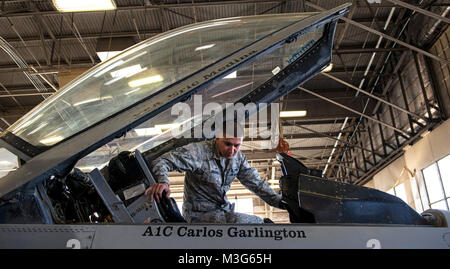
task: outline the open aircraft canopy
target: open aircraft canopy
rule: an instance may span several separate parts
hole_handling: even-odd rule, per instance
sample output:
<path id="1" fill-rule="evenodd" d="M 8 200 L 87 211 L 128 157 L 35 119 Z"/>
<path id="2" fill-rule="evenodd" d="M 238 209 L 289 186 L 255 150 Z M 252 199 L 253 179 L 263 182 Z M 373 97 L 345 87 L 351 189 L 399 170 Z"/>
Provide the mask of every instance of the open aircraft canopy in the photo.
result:
<path id="1" fill-rule="evenodd" d="M 179 102 L 194 103 L 190 98 L 194 93 L 202 96 L 204 103 L 214 102 L 223 105 L 227 103 L 269 103 L 277 100 L 324 69 L 330 63 L 333 38 L 337 19 L 349 10 L 347 4 L 325 12 L 238 17 L 198 23 L 163 33 L 133 46 L 114 57 L 92 68 L 40 104 L 1 134 L 0 145 L 21 159 L 22 164 L 18 169 L 5 174 L 0 180 L 0 197 L 5 195 L 24 185 L 33 186 L 52 176 L 64 176 L 84 157 L 116 138 L 138 127 L 148 132 L 158 124 L 172 122 L 174 118 L 170 114 L 170 107 Z M 154 132 L 120 150 L 133 150 L 137 148 L 147 151 L 171 139 L 165 132 Z"/>

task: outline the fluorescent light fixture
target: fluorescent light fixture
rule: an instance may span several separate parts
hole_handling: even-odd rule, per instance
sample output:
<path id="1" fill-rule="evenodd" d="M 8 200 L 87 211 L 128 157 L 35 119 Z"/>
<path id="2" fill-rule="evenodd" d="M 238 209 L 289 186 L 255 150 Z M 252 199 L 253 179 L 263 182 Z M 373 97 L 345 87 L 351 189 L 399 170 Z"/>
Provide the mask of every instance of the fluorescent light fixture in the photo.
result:
<path id="1" fill-rule="evenodd" d="M 97 52 L 98 57 L 99 57 L 102 62 L 108 60 L 108 59 L 113 57 L 118 54 L 122 52 L 120 51 L 105 51 L 103 52 Z"/>
<path id="2" fill-rule="evenodd" d="M 58 11 L 63 12 L 70 12 L 85 11 L 108 10 L 116 10 L 116 3 L 112 0 L 52 0 L 53 4 Z"/>
<path id="3" fill-rule="evenodd" d="M 330 65 L 328 65 L 324 70 L 323 68 L 322 72 L 330 72 L 332 70 L 333 66 L 333 65 L 331 62 Z"/>
<path id="4" fill-rule="evenodd" d="M 133 66 L 127 67 L 119 70 L 110 72 L 110 73 L 113 78 L 113 79 L 105 83 L 104 85 L 107 86 L 113 83 L 122 79 L 123 78 L 128 78 L 134 75 L 146 70 L 148 68 L 141 68 L 141 66 L 139 65 L 135 65 Z"/>
<path id="5" fill-rule="evenodd" d="M 211 48 L 216 45 L 214 44 L 209 44 L 207 45 L 201 46 L 196 48 L 195 51 L 203 50 Z"/>
<path id="6" fill-rule="evenodd" d="M 237 74 L 237 71 L 235 71 L 233 72 L 228 75 L 223 78 L 225 79 L 236 78 Z"/>
<path id="7" fill-rule="evenodd" d="M 110 72 L 111 76 L 115 78 L 122 77 L 130 77 L 136 74 L 146 70 L 148 68 L 142 68 L 140 64 L 136 64 L 138 65 L 135 65 L 120 69 L 119 70 Z"/>
<path id="8" fill-rule="evenodd" d="M 84 100 L 73 104 L 73 106 L 77 106 L 93 102 L 99 101 L 101 99 L 99 98 L 94 98 L 92 99 Z"/>
<path id="9" fill-rule="evenodd" d="M 144 85 L 150 84 L 163 81 L 163 77 L 160 75 L 156 75 L 152 76 L 144 78 L 131 81 L 127 84 L 131 87 L 138 87 Z"/>
<path id="10" fill-rule="evenodd" d="M 62 140 L 64 138 L 61 136 L 51 136 L 53 137 L 49 137 L 41 140 L 39 142 L 46 145 L 52 145 Z"/>
<path id="11" fill-rule="evenodd" d="M 302 117 L 306 116 L 307 112 L 306 110 L 302 110 L 298 111 L 281 111 L 280 113 L 280 117 Z"/>

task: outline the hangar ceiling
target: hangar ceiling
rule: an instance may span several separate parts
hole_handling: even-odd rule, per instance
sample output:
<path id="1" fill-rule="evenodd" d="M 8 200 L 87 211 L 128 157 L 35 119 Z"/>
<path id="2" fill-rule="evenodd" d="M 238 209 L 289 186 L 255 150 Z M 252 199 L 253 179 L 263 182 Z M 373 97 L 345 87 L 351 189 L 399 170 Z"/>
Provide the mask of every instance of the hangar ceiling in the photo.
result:
<path id="1" fill-rule="evenodd" d="M 281 110 L 307 110 L 307 116 L 295 118 L 282 118 L 281 135 L 289 144 L 291 154 L 311 168 L 322 170 L 327 178 L 363 185 L 377 172 L 402 154 L 402 149 L 413 143 L 445 119 L 446 115 L 439 98 L 432 67 L 438 65 L 443 70 L 449 70 L 449 53 L 430 53 L 431 46 L 446 33 L 449 21 L 449 2 L 436 0 L 410 1 L 387 0 L 380 1 L 352 0 L 343 1 L 315 0 L 308 1 L 246 0 L 240 1 L 186 0 L 115 0 L 118 9 L 111 11 L 102 11 L 63 13 L 57 11 L 50 0 L 1 0 L 0 5 L 0 118 L 0 127 L 3 131 L 28 111 L 58 90 L 69 80 L 101 62 L 96 52 L 102 48 L 112 50 L 117 46 L 119 50 L 164 32 L 189 24 L 220 18 L 279 13 L 314 12 L 332 8 L 347 2 L 353 2 L 350 11 L 339 23 L 336 30 L 331 71 L 318 75 L 302 85 L 280 101 Z M 270 167 L 278 168 L 272 150 L 264 147 L 264 141 L 254 139 L 245 141 L 242 149 L 254 166 L 259 168 L 267 180 L 274 176 Z M 107 147 L 112 157 L 120 151 L 120 144 L 117 148 Z"/>

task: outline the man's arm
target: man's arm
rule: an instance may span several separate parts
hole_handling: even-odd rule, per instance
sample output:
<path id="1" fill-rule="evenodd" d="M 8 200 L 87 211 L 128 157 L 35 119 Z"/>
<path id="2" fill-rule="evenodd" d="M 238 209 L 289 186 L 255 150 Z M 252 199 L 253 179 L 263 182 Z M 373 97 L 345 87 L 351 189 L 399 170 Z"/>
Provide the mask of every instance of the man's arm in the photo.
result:
<path id="1" fill-rule="evenodd" d="M 251 167 L 248 163 L 246 158 L 243 154 L 243 160 L 240 167 L 240 170 L 237 176 L 238 179 L 242 184 L 268 204 L 272 206 L 277 208 L 284 209 L 283 205 L 281 205 L 281 195 L 275 193 L 275 192 L 259 175 L 256 169 Z"/>
<path id="2" fill-rule="evenodd" d="M 145 195 L 150 194 L 150 201 L 152 202 L 154 197 L 159 203 L 159 199 L 163 196 L 163 192 L 166 192 L 166 198 L 170 198 L 170 183 L 168 177 L 168 173 L 175 170 L 179 172 L 193 171 L 195 168 L 194 156 L 195 150 L 192 149 L 196 146 L 191 144 L 176 149 L 166 153 L 161 156 L 151 163 L 153 173 L 157 182 L 157 183 L 151 186 L 145 191 Z"/>
<path id="3" fill-rule="evenodd" d="M 194 160 L 200 156 L 195 156 L 195 151 L 196 146 L 192 144 L 181 147 L 177 148 L 164 154 L 151 163 L 152 171 L 158 183 L 165 183 L 169 184 L 168 173 L 175 170 L 182 173 L 188 171 L 192 171 L 196 169 Z"/>

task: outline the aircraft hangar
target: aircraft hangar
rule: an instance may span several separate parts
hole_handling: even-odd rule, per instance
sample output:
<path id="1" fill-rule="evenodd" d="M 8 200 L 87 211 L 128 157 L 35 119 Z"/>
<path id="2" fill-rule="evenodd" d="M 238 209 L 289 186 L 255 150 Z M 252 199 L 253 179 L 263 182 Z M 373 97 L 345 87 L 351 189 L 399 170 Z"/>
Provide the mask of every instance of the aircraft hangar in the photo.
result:
<path id="1" fill-rule="evenodd" d="M 265 123 L 268 129 L 277 127 L 277 141 L 273 144 L 271 138 L 245 137 L 240 149 L 246 156 L 249 163 L 276 192 L 280 192 L 279 180 L 282 175 L 282 166 L 274 154 L 283 152 L 300 161 L 318 177 L 342 183 L 371 188 L 397 196 L 418 213 L 431 209 L 450 210 L 450 76 L 450 3 L 444 0 L 228 0 L 107 0 L 108 6 L 89 11 L 82 8 L 63 10 L 69 1 L 47 0 L 28 1 L 20 0 L 3 0 L 0 4 L 0 125 L 3 135 L 14 127 L 14 123 L 76 78 L 131 46 L 176 29 L 208 21 L 246 16 L 265 16 L 294 13 L 316 14 L 350 2 L 349 10 L 336 21 L 330 65 L 276 101 L 280 112 L 274 121 L 270 117 Z M 84 172 L 103 168 L 122 151 L 132 149 L 130 143 L 141 144 L 171 128 L 173 122 L 161 120 L 149 128 L 136 127 L 91 152 L 78 161 L 75 167 Z M 268 205 L 246 188 L 236 178 L 227 194 L 229 200 L 235 203 L 237 211 L 256 215 L 284 225 L 290 221 L 288 212 Z M 172 66 L 184 60 L 183 68 L 195 70 L 197 62 L 205 60 L 198 54 L 216 45 L 200 41 L 201 47 L 175 55 L 169 51 L 182 47 L 183 43 L 173 44 L 165 52 Z M 222 92 L 246 90 L 253 85 L 241 84 L 239 78 L 259 77 L 263 80 L 269 78 L 255 62 L 250 69 L 229 73 Z M 2 177 L 25 163 L 2 144 L 0 159 Z M 171 195 L 181 209 L 183 200 L 184 174 L 180 172 L 169 172 Z M 239 42 L 239 36 L 228 37 L 219 31 L 214 33 L 225 47 Z M 245 124 L 247 133 L 253 123 L 248 119 Z"/>

